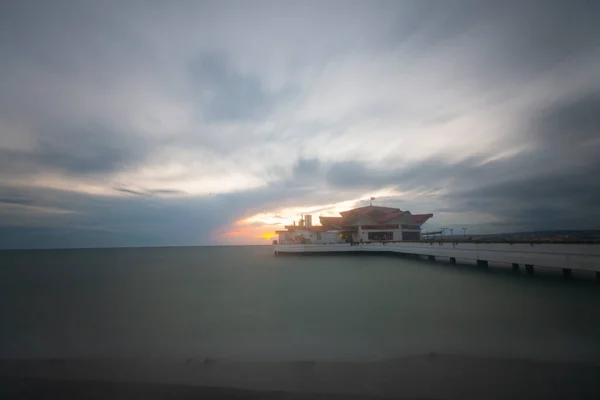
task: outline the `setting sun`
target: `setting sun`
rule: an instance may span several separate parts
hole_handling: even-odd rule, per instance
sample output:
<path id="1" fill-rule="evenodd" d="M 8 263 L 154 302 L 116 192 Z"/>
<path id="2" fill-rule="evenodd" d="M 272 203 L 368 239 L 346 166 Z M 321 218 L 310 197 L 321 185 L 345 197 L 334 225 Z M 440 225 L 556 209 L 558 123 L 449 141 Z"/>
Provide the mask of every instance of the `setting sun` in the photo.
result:
<path id="1" fill-rule="evenodd" d="M 260 235 L 259 234 L 259 238 L 264 238 L 262 239 L 268 240 L 276 236 L 277 236 L 277 234 L 273 232 L 267 232 L 269 233 L 264 233 Z"/>

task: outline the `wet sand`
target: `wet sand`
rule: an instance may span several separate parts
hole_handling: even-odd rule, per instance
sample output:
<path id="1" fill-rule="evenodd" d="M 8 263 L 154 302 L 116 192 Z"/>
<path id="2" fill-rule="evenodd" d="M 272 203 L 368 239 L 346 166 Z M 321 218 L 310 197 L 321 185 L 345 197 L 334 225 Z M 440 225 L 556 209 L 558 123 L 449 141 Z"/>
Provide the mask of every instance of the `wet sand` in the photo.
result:
<path id="1" fill-rule="evenodd" d="M 0 360 L 0 398 L 126 398 L 131 399 L 178 398 L 265 398 L 269 399 L 364 398 L 441 399 L 525 399 L 536 398 L 559 399 L 600 398 L 600 365 L 508 359 L 467 357 L 431 354 L 427 355 L 372 362 L 248 362 L 189 358 L 183 359 L 122 360 L 118 359 L 52 359 Z"/>
<path id="2" fill-rule="evenodd" d="M 4 399 L 45 399 L 49 398 L 66 399 L 188 399 L 206 398 L 211 399 L 257 399 L 276 400 L 343 399 L 376 399 L 379 397 L 365 396 L 331 395 L 285 392 L 277 391 L 264 391 L 223 388 L 216 388 L 188 385 L 141 383 L 98 381 L 67 380 L 35 378 L 0 378 L 0 396 Z"/>

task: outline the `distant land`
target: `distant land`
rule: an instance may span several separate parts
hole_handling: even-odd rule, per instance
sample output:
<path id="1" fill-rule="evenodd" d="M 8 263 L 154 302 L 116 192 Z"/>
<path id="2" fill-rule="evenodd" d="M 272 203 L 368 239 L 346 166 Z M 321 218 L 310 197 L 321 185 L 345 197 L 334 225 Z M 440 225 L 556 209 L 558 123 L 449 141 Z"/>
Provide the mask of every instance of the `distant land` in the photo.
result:
<path id="1" fill-rule="evenodd" d="M 555 242 L 571 242 L 600 243 L 600 229 L 595 230 L 551 230 L 504 233 L 465 235 L 461 234 L 455 235 L 444 235 L 444 240 L 458 240 L 462 241 L 466 240 L 479 241 L 532 241 Z"/>

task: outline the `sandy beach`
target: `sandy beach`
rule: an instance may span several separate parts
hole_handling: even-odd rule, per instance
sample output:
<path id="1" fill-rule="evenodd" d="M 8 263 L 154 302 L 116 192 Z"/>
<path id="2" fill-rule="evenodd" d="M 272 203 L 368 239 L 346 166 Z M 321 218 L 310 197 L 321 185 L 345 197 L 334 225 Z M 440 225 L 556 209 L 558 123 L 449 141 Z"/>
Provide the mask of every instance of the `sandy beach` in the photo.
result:
<path id="1" fill-rule="evenodd" d="M 373 362 L 239 362 L 228 360 L 182 359 L 125 360 L 113 359 L 52 359 L 0 360 L 1 398 L 41 398 L 51 395 L 62 398 L 184 398 L 208 397 L 215 398 L 346 398 L 351 395 L 360 398 L 448 399 L 522 399 L 536 398 L 559 399 L 600 398 L 600 386 L 596 384 L 600 375 L 600 364 L 559 363 L 510 359 L 477 358 L 430 354 L 419 356 Z"/>

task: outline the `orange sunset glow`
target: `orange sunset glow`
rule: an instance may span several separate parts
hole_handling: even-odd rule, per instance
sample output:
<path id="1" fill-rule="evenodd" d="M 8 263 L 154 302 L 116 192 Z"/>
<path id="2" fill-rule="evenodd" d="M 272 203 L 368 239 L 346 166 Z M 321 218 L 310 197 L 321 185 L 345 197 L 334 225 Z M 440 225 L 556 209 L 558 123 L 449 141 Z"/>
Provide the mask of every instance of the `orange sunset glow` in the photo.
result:
<path id="1" fill-rule="evenodd" d="M 261 238 L 265 238 L 263 239 L 270 240 L 272 238 L 277 236 L 278 235 L 274 232 L 267 232 L 269 233 L 264 233 L 258 236 Z"/>
<path id="2" fill-rule="evenodd" d="M 271 244 L 270 240 L 274 239 L 277 235 L 275 231 L 282 228 L 282 225 L 256 224 L 257 223 L 252 224 L 242 220 L 235 223 L 219 234 L 220 239 L 227 244 Z"/>

